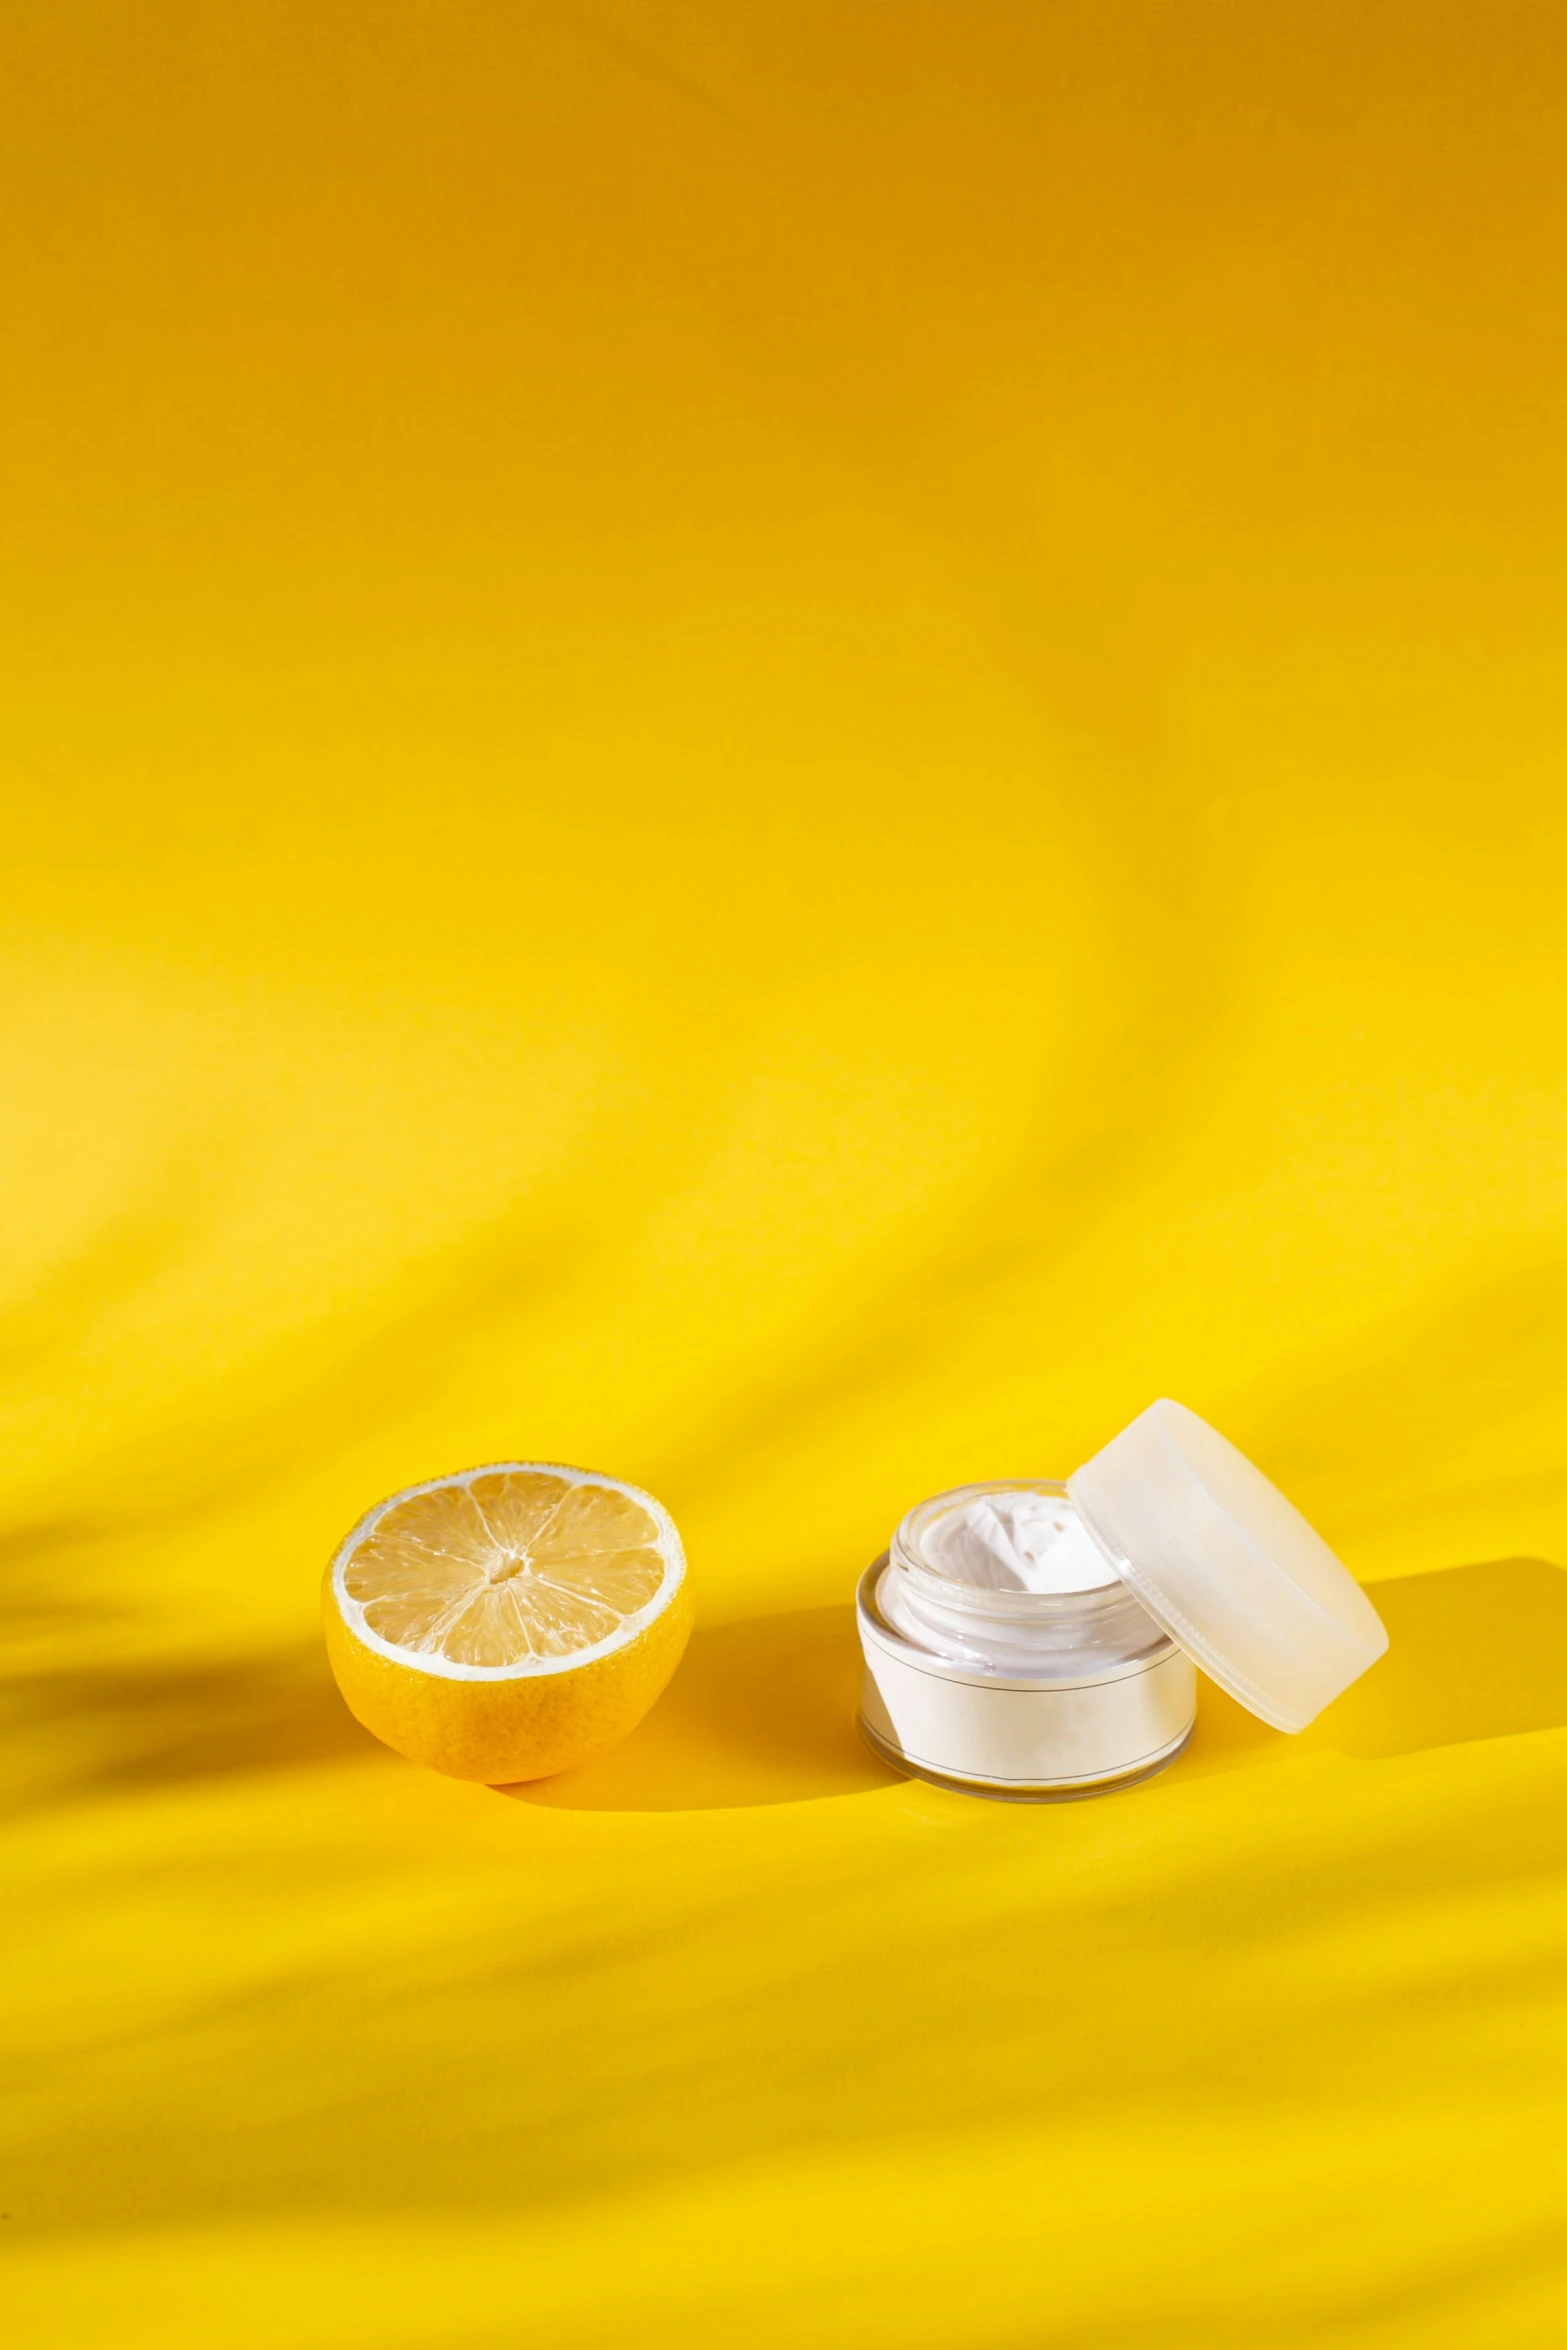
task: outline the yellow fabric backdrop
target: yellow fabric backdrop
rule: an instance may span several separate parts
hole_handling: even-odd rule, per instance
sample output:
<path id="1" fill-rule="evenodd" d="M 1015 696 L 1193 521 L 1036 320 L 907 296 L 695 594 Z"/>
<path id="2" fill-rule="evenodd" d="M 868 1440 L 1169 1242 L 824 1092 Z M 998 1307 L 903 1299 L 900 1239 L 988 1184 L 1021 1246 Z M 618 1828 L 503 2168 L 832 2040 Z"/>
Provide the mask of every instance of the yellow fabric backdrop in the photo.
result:
<path id="1" fill-rule="evenodd" d="M 0 10 L 4 1206 L 0 1258 L 6 1749 L 2 2254 L 12 2342 L 260 2350 L 838 2344 L 902 2350 L 1476 2350 L 1567 2336 L 1567 1343 L 1564 54 L 1559 7 L 1478 0 L 1038 0 L 1036 5 L 451 0 L 10 0 Z M 991 1806 L 892 1781 L 855 1743 L 850 1588 L 907 1503 L 968 1476 L 1067 1470 L 1159 1392 L 1208 1414 L 1294 1494 L 1379 1597 L 1393 1653 L 1300 1741 L 1270 1735 L 1207 1689 L 1193 1752 L 1144 1792 L 1060 1809 Z M 424 1777 L 360 1735 L 325 1678 L 314 1613 L 321 1561 L 362 1507 L 425 1474 L 514 1454 L 584 1461 L 652 1486 L 688 1535 L 702 1628 L 663 1707 L 614 1759 L 519 1799 Z"/>

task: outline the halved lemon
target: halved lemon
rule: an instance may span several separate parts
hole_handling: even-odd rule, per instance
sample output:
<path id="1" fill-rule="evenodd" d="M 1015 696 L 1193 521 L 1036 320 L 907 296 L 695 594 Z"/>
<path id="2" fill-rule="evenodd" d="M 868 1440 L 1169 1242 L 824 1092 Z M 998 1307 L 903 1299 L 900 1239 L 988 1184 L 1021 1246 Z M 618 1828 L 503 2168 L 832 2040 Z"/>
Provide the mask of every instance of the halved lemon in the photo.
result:
<path id="1" fill-rule="evenodd" d="M 552 1775 L 606 1751 L 642 1719 L 669 1680 L 690 1634 L 692 1610 L 683 1550 L 670 1515 L 651 1496 L 612 1477 L 552 1464 L 502 1462 L 412 1486 L 371 1509 L 349 1534 L 327 1570 L 322 1591 L 327 1648 L 338 1686 L 358 1721 L 408 1758 L 465 1779 L 502 1784 Z"/>

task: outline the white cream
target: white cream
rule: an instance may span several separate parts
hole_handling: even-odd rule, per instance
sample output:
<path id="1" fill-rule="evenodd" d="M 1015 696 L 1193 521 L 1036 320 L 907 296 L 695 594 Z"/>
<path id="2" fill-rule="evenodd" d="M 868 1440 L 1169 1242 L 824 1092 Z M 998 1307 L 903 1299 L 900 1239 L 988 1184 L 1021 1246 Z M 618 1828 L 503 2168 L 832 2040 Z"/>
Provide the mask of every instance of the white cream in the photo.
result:
<path id="1" fill-rule="evenodd" d="M 923 1533 L 919 1548 L 923 1563 L 953 1581 L 977 1589 L 1053 1594 L 1097 1589 L 1118 1580 L 1114 1568 L 1086 1531 L 1069 1500 L 1026 1488 L 991 1493 L 936 1519 Z"/>

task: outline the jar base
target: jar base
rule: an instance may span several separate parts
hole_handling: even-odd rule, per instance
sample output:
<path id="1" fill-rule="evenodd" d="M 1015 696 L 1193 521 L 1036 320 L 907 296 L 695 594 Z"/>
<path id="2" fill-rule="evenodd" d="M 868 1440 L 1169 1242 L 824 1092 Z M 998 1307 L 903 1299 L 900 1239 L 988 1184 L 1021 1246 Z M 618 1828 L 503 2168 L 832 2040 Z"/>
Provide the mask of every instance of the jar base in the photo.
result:
<path id="1" fill-rule="evenodd" d="M 1007 1803 L 1044 1804 L 1077 1801 L 1134 1788 L 1159 1775 L 1181 1756 L 1190 1742 L 1196 1724 L 1189 1724 L 1177 1740 L 1159 1755 L 1128 1772 L 1034 1787 L 1006 1786 L 945 1773 L 914 1760 L 879 1736 L 859 1713 L 856 1723 L 863 1741 L 876 1757 L 901 1775 L 956 1793 Z"/>

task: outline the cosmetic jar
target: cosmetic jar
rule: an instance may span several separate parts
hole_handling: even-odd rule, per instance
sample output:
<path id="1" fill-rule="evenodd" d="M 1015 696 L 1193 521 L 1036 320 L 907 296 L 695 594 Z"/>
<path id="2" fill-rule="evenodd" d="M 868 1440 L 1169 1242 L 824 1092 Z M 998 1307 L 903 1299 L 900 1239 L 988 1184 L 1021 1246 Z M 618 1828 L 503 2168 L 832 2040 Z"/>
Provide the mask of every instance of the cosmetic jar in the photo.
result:
<path id="1" fill-rule="evenodd" d="M 1168 1765 L 1188 1742 L 1197 1715 L 1198 1667 L 1272 1727 L 1297 1732 L 1387 1649 L 1387 1634 L 1364 1592 L 1308 1523 L 1247 1459 L 1195 1414 L 1166 1399 L 1151 1406 L 1064 1483 L 1035 1478 L 999 1479 L 946 1491 L 910 1510 L 859 1586 L 857 1613 L 864 1664 L 860 1728 L 873 1749 L 900 1770 L 974 1793 L 1036 1801 L 1127 1787 Z"/>

